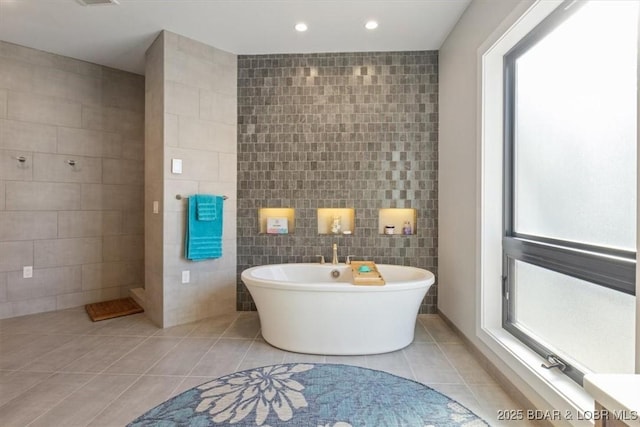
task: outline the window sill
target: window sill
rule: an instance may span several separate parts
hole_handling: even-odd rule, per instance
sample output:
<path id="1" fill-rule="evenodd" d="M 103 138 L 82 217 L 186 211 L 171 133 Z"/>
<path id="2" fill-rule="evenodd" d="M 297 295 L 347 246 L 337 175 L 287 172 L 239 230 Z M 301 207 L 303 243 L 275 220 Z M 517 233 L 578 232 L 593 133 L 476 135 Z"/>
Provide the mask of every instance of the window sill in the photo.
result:
<path id="1" fill-rule="evenodd" d="M 582 387 L 560 372 L 555 370 L 548 370 L 540 366 L 544 360 L 512 335 L 500 328 L 482 328 L 479 332 L 479 338 L 492 350 L 497 354 L 500 359 L 512 369 L 547 402 L 550 407 L 537 407 L 542 411 L 548 411 L 559 410 L 560 420 L 549 419 L 552 421 L 559 421 L 564 420 L 573 425 L 580 425 L 585 422 L 590 426 L 589 415 L 594 409 L 594 400 Z"/>

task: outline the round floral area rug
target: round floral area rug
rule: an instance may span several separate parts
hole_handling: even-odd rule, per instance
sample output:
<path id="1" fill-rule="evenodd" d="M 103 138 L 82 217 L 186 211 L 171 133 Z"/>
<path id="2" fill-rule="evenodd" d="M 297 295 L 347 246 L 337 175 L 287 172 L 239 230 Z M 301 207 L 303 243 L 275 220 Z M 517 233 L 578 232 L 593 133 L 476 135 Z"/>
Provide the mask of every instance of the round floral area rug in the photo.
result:
<path id="1" fill-rule="evenodd" d="M 269 366 L 234 373 L 197 386 L 159 405 L 130 423 L 129 427 L 151 426 L 155 427 L 172 426 L 268 426 L 321 427 L 402 426 L 419 427 L 462 426 L 469 427 L 488 426 L 483 420 L 455 401 L 422 384 L 384 372 L 355 366 L 331 364 L 309 364 L 295 363 Z"/>

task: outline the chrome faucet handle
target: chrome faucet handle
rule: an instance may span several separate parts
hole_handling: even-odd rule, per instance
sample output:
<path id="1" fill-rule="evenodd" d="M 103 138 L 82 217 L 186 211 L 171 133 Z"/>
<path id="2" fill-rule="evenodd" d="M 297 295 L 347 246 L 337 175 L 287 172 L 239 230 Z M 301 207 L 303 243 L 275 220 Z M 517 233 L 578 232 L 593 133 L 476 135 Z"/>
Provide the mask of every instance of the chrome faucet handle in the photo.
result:
<path id="1" fill-rule="evenodd" d="M 320 258 L 320 264 L 324 264 L 325 262 L 324 256 L 322 255 L 315 255 Z"/>
<path id="2" fill-rule="evenodd" d="M 346 257 L 345 264 L 350 265 L 352 260 L 350 259 L 355 255 L 347 255 Z"/>

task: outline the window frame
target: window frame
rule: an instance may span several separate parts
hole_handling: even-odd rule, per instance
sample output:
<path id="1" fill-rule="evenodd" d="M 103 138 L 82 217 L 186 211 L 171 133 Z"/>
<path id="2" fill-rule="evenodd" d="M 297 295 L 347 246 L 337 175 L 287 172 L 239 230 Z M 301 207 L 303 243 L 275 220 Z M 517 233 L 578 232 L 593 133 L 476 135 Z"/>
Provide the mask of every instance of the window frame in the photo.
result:
<path id="1" fill-rule="evenodd" d="M 514 219 L 515 203 L 515 160 L 516 80 L 516 60 L 578 10 L 585 3 L 566 0 L 508 51 L 504 56 L 503 69 L 503 116 L 504 120 L 503 167 L 503 233 L 502 242 L 503 254 L 502 327 L 546 359 L 554 353 L 530 336 L 515 324 L 514 299 L 509 299 L 515 288 L 515 260 L 520 261 L 635 296 L 636 252 L 614 248 L 591 245 L 577 242 L 519 233 L 515 229 Z M 582 386 L 584 373 L 570 363 L 566 363 L 565 374 Z"/>

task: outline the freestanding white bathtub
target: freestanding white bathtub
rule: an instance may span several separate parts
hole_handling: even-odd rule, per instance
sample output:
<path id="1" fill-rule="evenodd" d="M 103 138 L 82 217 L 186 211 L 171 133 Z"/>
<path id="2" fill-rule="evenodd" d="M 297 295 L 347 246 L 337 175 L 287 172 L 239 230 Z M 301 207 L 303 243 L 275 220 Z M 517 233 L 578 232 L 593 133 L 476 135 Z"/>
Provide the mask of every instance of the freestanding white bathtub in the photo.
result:
<path id="1" fill-rule="evenodd" d="M 242 272 L 241 278 L 247 287 L 256 305 L 261 323 L 263 338 L 273 346 L 294 352 L 329 355 L 360 355 L 390 352 L 406 347 L 413 341 L 415 325 L 420 304 L 429 288 L 435 281 L 434 275 L 427 270 L 412 267 L 391 265 L 376 265 L 387 284 L 380 286 L 353 285 L 351 267 L 346 265 L 292 263 L 252 267 Z M 332 277 L 332 272 L 339 272 L 338 278 Z"/>

